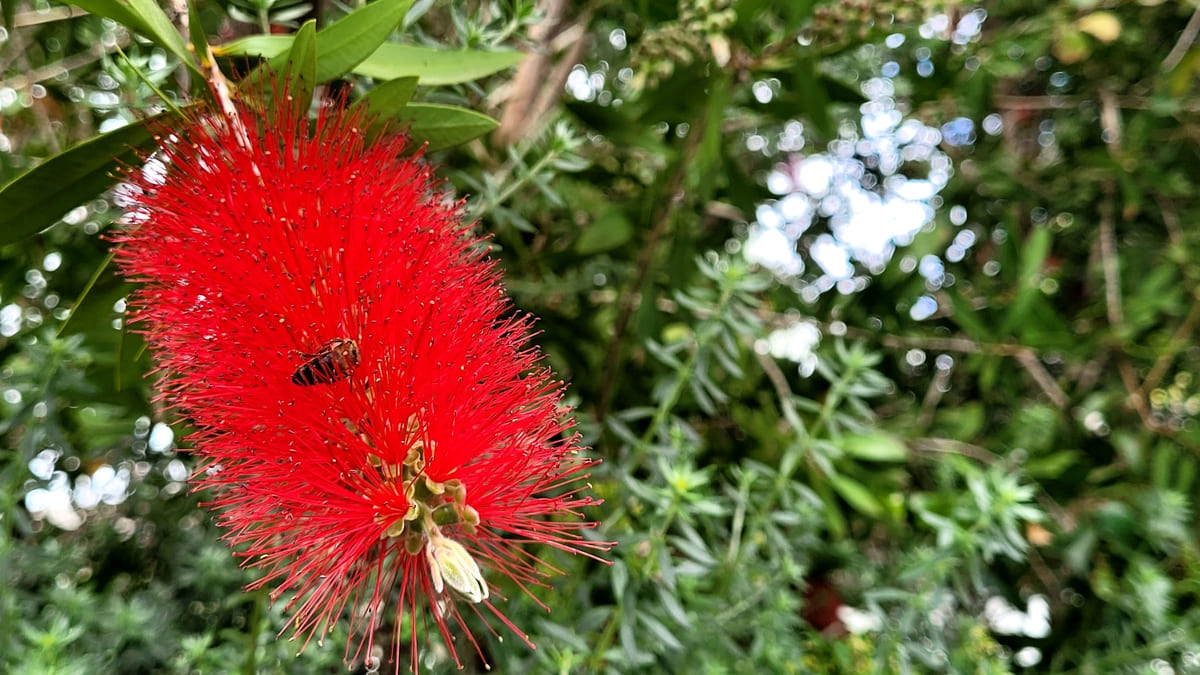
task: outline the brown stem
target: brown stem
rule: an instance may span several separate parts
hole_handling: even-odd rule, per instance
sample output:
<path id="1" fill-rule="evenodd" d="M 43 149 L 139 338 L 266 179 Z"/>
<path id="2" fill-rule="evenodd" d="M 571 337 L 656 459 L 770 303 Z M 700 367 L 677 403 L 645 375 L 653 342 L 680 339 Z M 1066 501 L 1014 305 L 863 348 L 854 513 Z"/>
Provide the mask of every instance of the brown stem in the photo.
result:
<path id="1" fill-rule="evenodd" d="M 917 421 L 918 428 L 927 429 L 932 422 L 935 411 L 947 388 L 951 373 L 950 368 L 942 369 L 938 368 L 930 382 L 925 395 Z"/>
<path id="2" fill-rule="evenodd" d="M 1054 110 L 1075 108 L 1086 101 L 1093 100 L 1089 97 L 1053 95 L 1042 96 L 998 95 L 992 98 L 994 107 L 1007 111 Z M 1150 109 L 1156 104 L 1152 99 L 1142 96 L 1113 96 L 1112 101 L 1119 109 L 1142 110 Z M 1182 110 L 1189 112 L 1195 112 L 1200 109 L 1200 105 L 1188 102 L 1182 106 Z"/>
<path id="3" fill-rule="evenodd" d="M 782 405 L 786 405 L 787 401 L 791 400 L 792 396 L 792 392 L 784 374 L 773 357 L 768 354 L 761 354 L 755 351 L 757 359 L 771 382 Z"/>
<path id="4" fill-rule="evenodd" d="M 708 120 L 707 107 L 693 126 L 684 143 L 675 170 L 668 180 L 660 204 L 652 216 L 653 226 L 642 245 L 636 264 L 634 277 L 623 290 L 619 302 L 619 312 L 604 360 L 602 376 L 597 395 L 596 418 L 603 421 L 613 394 L 623 353 L 625 336 L 629 323 L 642 295 L 641 291 L 646 282 L 663 239 L 673 222 L 675 213 L 684 200 L 683 186 L 709 122 L 719 124 L 719 120 Z"/>
<path id="5" fill-rule="evenodd" d="M 1164 59 L 1161 66 L 1164 71 L 1170 71 L 1182 60 L 1200 33 L 1200 6 L 1193 13 L 1172 49 Z"/>
<path id="6" fill-rule="evenodd" d="M 1189 312 L 1159 356 L 1139 388 L 1140 395 L 1144 397 L 1148 395 L 1151 390 L 1157 388 L 1166 372 L 1180 351 L 1190 344 L 1189 337 L 1200 320 L 1200 302 L 1193 302 Z"/>
<path id="7" fill-rule="evenodd" d="M 841 331 L 845 336 L 860 339 L 877 341 L 886 347 L 895 349 L 906 348 L 920 348 L 932 351 L 938 351 L 1016 357 L 1027 354 L 1037 357 L 1037 350 L 1024 345 L 1009 343 L 982 343 L 966 337 L 952 337 L 948 338 L 883 334 L 874 331 L 847 326 Z M 832 332 L 828 323 L 821 323 L 822 331 Z"/>
<path id="8" fill-rule="evenodd" d="M 1060 409 L 1066 409 L 1070 403 L 1069 399 L 1041 363 L 1033 351 L 1022 353 L 1016 356 L 1017 361 L 1021 364 L 1048 397 L 1054 405 Z"/>
<path id="9" fill-rule="evenodd" d="M 492 136 L 499 145 L 510 145 L 525 136 L 540 114 L 537 109 L 541 91 L 547 87 L 554 89 L 552 100 L 556 100 L 562 86 L 548 81 L 547 75 L 550 70 L 553 53 L 551 42 L 567 22 L 566 13 L 568 3 L 564 0 L 542 0 L 538 4 L 539 10 L 543 12 L 543 20 L 529 29 L 529 37 L 535 47 L 521 62 L 513 78 L 508 98 L 501 116 L 500 124 Z M 574 59 L 575 53 L 567 58 Z M 578 40 L 577 45 L 585 41 Z"/>

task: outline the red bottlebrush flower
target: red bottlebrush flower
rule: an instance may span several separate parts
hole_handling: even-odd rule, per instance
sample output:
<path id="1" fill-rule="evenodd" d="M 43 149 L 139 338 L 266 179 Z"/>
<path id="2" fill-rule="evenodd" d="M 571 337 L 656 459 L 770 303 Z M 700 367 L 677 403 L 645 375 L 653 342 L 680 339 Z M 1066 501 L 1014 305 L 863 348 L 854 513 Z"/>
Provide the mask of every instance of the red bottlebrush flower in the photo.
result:
<path id="1" fill-rule="evenodd" d="M 524 592 L 544 584 L 545 566 L 524 545 L 541 544 L 588 555 L 611 545 L 583 539 L 579 509 L 598 502 L 582 494 L 591 461 L 578 457 L 579 443 L 560 401 L 562 386 L 539 364 L 539 352 L 529 345 L 530 319 L 514 312 L 503 291 L 497 269 L 461 220 L 460 207 L 438 192 L 428 163 L 399 157 L 407 140 L 399 135 L 368 143 L 361 116 L 340 106 L 324 106 L 314 125 L 281 101 L 259 120 L 239 102 L 242 124 L 212 110 L 194 114 L 162 140 L 159 155 L 141 170 L 128 172 L 129 227 L 114 237 L 121 273 L 142 284 L 131 299 L 135 319 L 157 357 L 161 399 L 200 429 L 188 439 L 203 460 L 196 474 L 197 489 L 212 489 L 219 521 L 237 555 L 266 574 L 251 586 L 272 586 L 272 600 L 288 595 L 289 630 L 306 641 L 331 629 L 347 606 L 352 609 L 347 661 L 370 655 L 377 630 L 395 623 L 393 657 L 399 670 L 401 643 L 408 638 L 413 669 L 430 616 L 457 663 L 451 630 L 456 624 L 479 649 L 463 622 L 464 607 L 481 616 L 483 607 L 524 638 L 493 602 L 491 580 L 506 576 Z M 409 633 L 402 636 L 401 609 L 410 612 Z"/>

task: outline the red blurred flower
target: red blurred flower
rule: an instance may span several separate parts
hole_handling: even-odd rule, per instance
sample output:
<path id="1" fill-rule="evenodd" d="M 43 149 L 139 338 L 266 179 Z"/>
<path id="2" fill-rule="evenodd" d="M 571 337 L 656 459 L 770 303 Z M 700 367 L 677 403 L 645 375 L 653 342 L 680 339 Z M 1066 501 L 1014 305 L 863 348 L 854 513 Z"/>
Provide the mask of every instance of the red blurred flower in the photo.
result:
<path id="1" fill-rule="evenodd" d="M 249 130 L 213 111 L 195 114 L 165 137 L 156 159 L 128 176 L 128 229 L 116 236 L 116 258 L 124 275 L 142 284 L 133 298 L 134 315 L 159 361 L 161 397 L 199 429 L 190 439 L 202 461 L 196 487 L 214 489 L 214 507 L 237 555 L 266 574 L 252 586 L 273 585 L 272 600 L 288 595 L 289 628 L 306 640 L 329 631 L 348 605 L 352 610 L 347 660 L 370 655 L 377 630 L 395 625 L 394 660 L 407 638 L 414 669 L 430 615 L 457 662 L 451 628 L 465 630 L 463 607 L 479 615 L 481 605 L 524 638 L 493 603 L 491 580 L 506 576 L 525 592 L 544 583 L 547 568 L 524 544 L 537 542 L 573 552 L 603 551 L 610 545 L 583 539 L 579 509 L 598 502 L 582 494 L 590 461 L 578 456 L 578 440 L 560 402 L 562 387 L 539 363 L 539 352 L 529 345 L 530 319 L 514 312 L 501 287 L 498 270 L 460 219 L 460 206 L 437 191 L 428 164 L 399 157 L 407 140 L 399 135 L 367 143 L 360 114 L 326 105 L 314 125 L 281 102 L 256 122 L 248 106 L 237 104 Z M 409 611 L 408 635 L 402 635 L 401 609 Z"/>

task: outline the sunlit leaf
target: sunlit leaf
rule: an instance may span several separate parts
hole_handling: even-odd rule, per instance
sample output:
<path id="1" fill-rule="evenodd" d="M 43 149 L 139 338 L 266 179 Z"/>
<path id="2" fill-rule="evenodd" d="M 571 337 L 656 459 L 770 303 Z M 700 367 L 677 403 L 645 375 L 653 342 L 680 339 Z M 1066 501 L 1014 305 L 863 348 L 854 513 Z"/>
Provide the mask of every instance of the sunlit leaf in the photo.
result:
<path id="1" fill-rule="evenodd" d="M 318 82 L 324 82 L 341 76 L 358 66 L 382 45 L 403 19 L 413 0 L 378 0 L 359 9 L 317 32 L 317 61 L 316 76 Z"/>
<path id="2" fill-rule="evenodd" d="M 843 498 L 849 505 L 857 511 L 867 516 L 874 518 L 881 517 L 884 508 L 866 486 L 859 482 L 843 475 L 833 475 L 829 477 L 830 483 L 839 496 Z"/>
<path id="3" fill-rule="evenodd" d="M 899 438 L 882 430 L 876 430 L 870 433 L 850 435 L 842 438 L 839 445 L 846 454 L 857 459 L 879 462 L 902 462 L 908 459 L 908 449 Z"/>
<path id="4" fill-rule="evenodd" d="M 618 247 L 629 241 L 633 234 L 633 227 L 628 217 L 620 210 L 610 208 L 583 230 L 575 244 L 575 250 L 581 255 L 590 255 L 610 250 Z"/>
<path id="5" fill-rule="evenodd" d="M 436 104 L 419 104 L 413 103 L 404 108 L 398 119 L 411 122 L 410 132 L 416 141 L 428 143 L 428 149 L 435 150 L 463 143 L 483 135 L 495 128 L 498 124 L 495 120 L 481 113 L 452 106 Z"/>
<path id="6" fill-rule="evenodd" d="M 387 42 L 354 69 L 354 73 L 380 79 L 391 79 L 408 76 L 419 76 L 422 85 L 436 86 L 472 81 L 516 65 L 525 56 L 521 51 L 493 52 L 458 50 L 440 50 Z"/>
<path id="7" fill-rule="evenodd" d="M 317 57 L 315 20 L 310 20 L 303 25 L 295 35 L 289 50 L 274 57 L 258 67 L 241 81 L 242 87 L 270 91 L 269 83 L 263 81 L 273 73 L 286 74 L 288 94 L 298 107 L 304 110 L 308 109 L 316 85 Z"/>
<path id="8" fill-rule="evenodd" d="M 378 118 L 372 123 L 371 131 L 377 131 L 397 118 L 410 101 L 418 82 L 418 77 L 406 77 L 381 83 L 374 87 L 354 105 L 367 108 L 370 115 Z"/>

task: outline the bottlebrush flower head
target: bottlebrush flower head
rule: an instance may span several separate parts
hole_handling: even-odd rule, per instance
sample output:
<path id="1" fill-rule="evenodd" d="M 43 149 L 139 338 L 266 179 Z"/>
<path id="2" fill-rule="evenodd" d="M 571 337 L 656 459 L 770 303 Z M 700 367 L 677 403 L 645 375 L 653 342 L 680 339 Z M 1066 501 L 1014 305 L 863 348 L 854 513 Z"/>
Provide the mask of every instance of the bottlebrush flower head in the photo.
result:
<path id="1" fill-rule="evenodd" d="M 238 101 L 238 121 L 212 109 L 193 114 L 164 137 L 146 168 L 127 171 L 127 228 L 113 237 L 120 272 L 140 285 L 132 298 L 133 318 L 156 356 L 161 400 L 199 429 L 188 439 L 201 459 L 195 487 L 210 490 L 229 543 L 245 563 L 265 573 L 252 587 L 269 586 L 273 600 L 286 597 L 293 637 L 323 635 L 350 609 L 349 661 L 369 656 L 380 631 L 393 631 L 392 655 L 396 665 L 407 640 L 413 669 L 431 617 L 457 663 L 453 635 L 460 630 L 479 649 L 464 622 L 464 613 L 491 614 L 524 638 L 497 606 L 501 576 L 528 594 L 552 571 L 527 545 L 540 543 L 574 553 L 594 554 L 610 545 L 584 539 L 580 509 L 598 502 L 584 494 L 590 461 L 579 457 L 579 442 L 561 400 L 562 387 L 539 362 L 539 352 L 529 344 L 531 320 L 512 309 L 495 266 L 461 218 L 461 206 L 438 191 L 429 163 L 400 156 L 408 141 L 400 134 L 369 143 L 361 114 L 338 104 L 323 106 L 314 124 L 282 98 L 263 111 Z"/>

